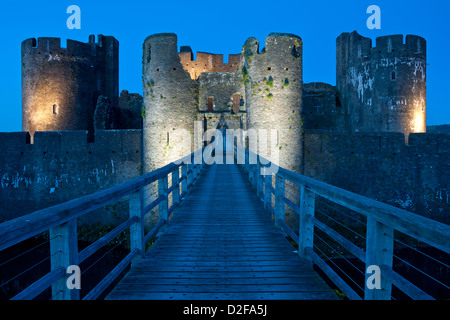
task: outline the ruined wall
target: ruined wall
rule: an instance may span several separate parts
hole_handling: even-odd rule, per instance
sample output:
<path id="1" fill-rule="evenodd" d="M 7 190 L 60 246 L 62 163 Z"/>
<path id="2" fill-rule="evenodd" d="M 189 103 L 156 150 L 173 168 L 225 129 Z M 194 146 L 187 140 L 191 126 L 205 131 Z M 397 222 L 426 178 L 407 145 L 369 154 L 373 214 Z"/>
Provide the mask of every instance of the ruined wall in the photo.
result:
<path id="1" fill-rule="evenodd" d="M 145 115 L 143 131 L 144 137 L 145 171 L 149 172 L 175 161 L 192 152 L 194 148 L 194 122 L 197 118 L 198 108 L 198 83 L 191 79 L 188 72 L 184 70 L 179 57 L 177 47 L 177 36 L 173 34 L 155 34 L 147 38 L 144 43 L 143 68 L 144 101 L 145 107 Z M 186 134 L 181 134 L 181 129 Z"/>
<path id="2" fill-rule="evenodd" d="M 98 97 L 102 95 L 109 98 L 114 108 L 118 103 L 118 41 L 112 37 L 99 35 L 98 43 L 95 43 L 95 36 L 89 36 L 89 43 L 67 40 L 66 48 L 61 47 L 61 42 L 59 38 L 48 38 L 28 39 L 22 42 L 22 109 L 23 131 L 28 131 L 32 135 L 36 131 L 81 130 L 93 130 L 93 116 Z"/>
<path id="3" fill-rule="evenodd" d="M 87 143 L 87 131 L 35 132 L 34 144 L 27 143 L 29 136 L 27 132 L 13 133 L 0 133 L 0 146 L 2 153 L 0 160 L 0 222 L 20 216 L 57 204 L 110 187 L 141 175 L 141 130 L 109 130 L 95 132 L 95 143 Z M 115 219 L 120 218 L 120 213 L 110 210 L 108 214 L 101 215 L 93 218 L 105 224 L 115 223 Z"/>
<path id="4" fill-rule="evenodd" d="M 143 101 L 143 97 L 137 93 L 130 93 L 126 90 L 122 90 L 120 94 L 119 101 L 118 109 L 115 110 L 115 118 L 114 125 L 115 129 L 142 129 L 143 125 L 143 118 L 145 114 L 145 110 Z"/>
<path id="5" fill-rule="evenodd" d="M 303 85 L 302 108 L 302 117 L 305 129 L 320 130 L 331 130 L 343 132 L 345 131 L 345 113 L 340 101 L 339 96 L 335 87 L 325 83 L 307 83 Z"/>
<path id="6" fill-rule="evenodd" d="M 245 102 L 244 87 L 238 73 L 234 72 L 205 72 L 200 75 L 198 79 L 199 83 L 199 110 L 202 111 L 229 112 L 234 112 L 233 107 L 233 95 L 239 95 L 239 110 L 245 108 Z M 210 105 L 211 101 L 213 102 L 212 106 Z"/>
<path id="7" fill-rule="evenodd" d="M 228 57 L 229 60 L 227 64 L 223 62 L 223 54 L 214 54 L 201 52 L 197 52 L 197 58 L 195 61 L 193 58 L 193 54 L 191 48 L 188 46 L 181 46 L 179 56 L 180 60 L 183 67 L 190 75 L 193 80 L 197 80 L 200 75 L 205 72 L 234 72 L 238 69 L 240 62 L 241 58 L 240 54 L 230 54 Z"/>
<path id="8" fill-rule="evenodd" d="M 450 135 L 440 134 L 411 133 L 409 139 L 409 145 L 405 144 L 404 134 L 398 133 L 358 133 L 349 135 L 326 132 L 308 131 L 305 135 L 305 175 L 362 195 L 411 211 L 448 224 L 450 219 Z"/>
<path id="9" fill-rule="evenodd" d="M 347 112 L 347 129 L 352 132 L 401 132 L 407 135 L 411 132 L 426 132 L 426 40 L 416 35 L 407 35 L 404 43 L 402 35 L 395 35 L 376 38 L 376 46 L 372 47 L 371 39 L 360 36 L 356 31 L 351 33 L 343 33 L 336 39 L 336 64 L 337 88 L 340 93 L 342 102 Z"/>
<path id="10" fill-rule="evenodd" d="M 297 35 L 272 33 L 265 40 L 265 48 L 259 53 L 259 42 L 254 38 L 248 39 L 244 45 L 241 69 L 245 89 L 248 129 L 278 130 L 276 146 L 279 150 L 279 165 L 291 170 L 298 172 L 302 171 L 301 156 L 303 151 L 302 144 L 302 129 L 303 125 L 301 117 L 302 99 L 302 40 Z M 267 148 L 270 154 L 270 141 Z M 263 146 L 259 142 L 259 147 Z"/>

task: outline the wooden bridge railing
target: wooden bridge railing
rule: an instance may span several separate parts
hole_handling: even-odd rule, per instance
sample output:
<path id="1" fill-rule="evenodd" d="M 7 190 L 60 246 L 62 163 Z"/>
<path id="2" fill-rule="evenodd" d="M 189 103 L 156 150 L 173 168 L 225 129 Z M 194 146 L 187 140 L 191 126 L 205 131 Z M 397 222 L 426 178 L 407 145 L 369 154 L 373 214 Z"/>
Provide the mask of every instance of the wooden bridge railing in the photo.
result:
<path id="1" fill-rule="evenodd" d="M 130 253 L 82 299 L 87 300 L 96 299 L 129 265 L 145 254 L 146 244 L 156 235 L 163 225 L 167 224 L 172 213 L 191 186 L 196 180 L 203 167 L 204 162 L 197 164 L 186 164 L 185 158 L 170 164 L 142 176 L 101 191 L 23 216 L 0 224 L 0 251 L 49 230 L 51 271 L 40 279 L 15 296 L 12 300 L 31 300 L 51 286 L 53 299 L 58 300 L 75 300 L 80 299 L 79 290 L 69 289 L 66 283 L 66 271 L 68 267 L 73 265 L 77 266 L 116 237 L 126 230 L 130 229 Z M 129 206 L 129 219 L 78 253 L 77 224 L 77 218 L 111 203 L 130 195 Z M 158 206 L 159 221 L 152 230 L 144 235 L 144 216 Z M 144 206 L 144 188 L 154 182 L 158 183 L 158 197 L 148 205 Z M 198 159 L 198 155 L 204 151 L 200 149 L 190 155 L 191 159 Z M 171 173 L 172 186 L 168 189 L 168 177 Z M 169 194 L 172 194 L 172 204 L 169 209 Z"/>
<path id="2" fill-rule="evenodd" d="M 391 300 L 392 284 L 413 299 L 426 300 L 434 298 L 393 270 L 394 230 L 397 230 L 413 238 L 423 242 L 446 253 L 450 253 L 450 226 L 371 199 L 333 186 L 279 167 L 275 174 L 263 175 L 273 164 L 264 158 L 238 146 L 234 149 L 236 158 L 245 156 L 244 168 L 248 173 L 250 179 L 258 194 L 264 201 L 265 205 L 272 213 L 276 225 L 284 230 L 298 245 L 298 251 L 300 256 L 309 260 L 320 268 L 348 298 L 360 300 L 361 298 L 313 249 L 316 228 L 324 232 L 354 256 L 366 264 L 366 268 L 373 265 L 380 267 L 381 281 L 381 289 L 368 289 L 365 284 L 364 291 L 364 300 Z M 315 201 L 319 196 L 334 203 L 352 210 L 367 217 L 365 251 L 357 246 L 333 229 L 315 217 Z M 298 234 L 293 231 L 285 222 L 285 206 L 290 207 L 299 217 Z M 288 198 L 285 191 L 286 181 L 290 181 L 300 188 L 299 196 L 299 206 Z M 276 198 L 272 206 L 272 194 Z M 276 182 L 273 188 L 273 177 Z M 256 161 L 252 163 L 252 156 Z M 365 271 L 367 280 L 368 275 Z"/>

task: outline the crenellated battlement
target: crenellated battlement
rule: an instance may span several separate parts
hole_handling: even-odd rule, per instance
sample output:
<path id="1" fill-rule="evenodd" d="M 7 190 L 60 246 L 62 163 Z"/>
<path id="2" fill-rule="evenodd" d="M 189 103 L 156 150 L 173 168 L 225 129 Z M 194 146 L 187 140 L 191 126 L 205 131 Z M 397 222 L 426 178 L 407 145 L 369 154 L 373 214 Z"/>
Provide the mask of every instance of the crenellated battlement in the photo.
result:
<path id="1" fill-rule="evenodd" d="M 61 46 L 61 38 L 47 37 L 31 38 L 27 39 L 22 42 L 22 57 L 34 55 L 35 56 L 42 56 L 43 58 L 54 57 L 54 59 L 59 60 L 63 58 L 71 60 L 82 61 L 92 63 L 98 60 L 103 60 L 105 55 L 108 55 L 106 48 L 107 43 L 111 43 L 115 46 L 118 46 L 118 42 L 113 37 L 100 35 L 98 37 L 98 42 L 95 42 L 95 35 L 90 35 L 87 43 L 69 39 L 66 40 L 66 47 Z"/>
<path id="2" fill-rule="evenodd" d="M 382 36 L 376 38 L 375 42 L 375 46 L 373 46 L 372 39 L 361 36 L 355 30 L 351 33 L 343 33 L 336 39 L 337 50 L 340 50 L 347 55 L 349 61 L 360 59 L 364 61 L 376 59 L 399 57 L 408 57 L 426 59 L 426 40 L 422 37 L 415 35 L 406 35 L 405 38 L 402 34 Z"/>
<path id="3" fill-rule="evenodd" d="M 197 57 L 195 61 L 193 58 L 193 54 L 191 48 L 187 46 L 180 47 L 179 55 L 181 63 L 184 69 L 190 74 L 192 79 L 197 79 L 200 74 L 204 72 L 234 72 L 240 67 L 241 54 L 228 54 L 228 63 L 224 63 L 223 60 L 224 54 L 215 54 L 203 52 L 197 52 Z"/>
<path id="4" fill-rule="evenodd" d="M 394 132 L 403 132 L 406 136 L 413 132 L 424 132 L 426 127 L 426 42 L 424 38 L 414 35 L 404 36 L 400 34 L 377 37 L 373 47 L 371 39 L 361 36 L 355 31 L 351 33 L 342 33 L 336 40 L 336 84 L 340 95 L 340 99 L 348 115 L 346 127 L 349 132 L 377 132 L 381 131 Z"/>
<path id="5" fill-rule="evenodd" d="M 37 131 L 82 130 L 93 130 L 93 117 L 97 100 L 100 95 L 108 97 L 112 103 L 112 107 L 118 107 L 118 70 L 119 66 L 118 52 L 119 43 L 114 37 L 99 35 L 96 43 L 95 36 L 91 35 L 87 43 L 68 39 L 64 48 L 61 44 L 61 39 L 49 37 L 31 38 L 22 42 L 22 86 L 23 116 L 22 120 L 23 130 L 33 132 Z"/>
<path id="6" fill-rule="evenodd" d="M 62 131 L 40 131 L 34 133 L 32 144 L 29 132 L 0 132 L 0 148 L 8 153 L 15 151 L 19 155 L 24 156 L 24 151 L 33 152 L 40 151 L 44 154 L 65 153 L 70 151 L 79 153 L 82 152 L 98 153 L 100 154 L 107 151 L 110 154 L 129 152 L 134 153 L 139 153 L 141 148 L 140 144 L 142 133 L 142 129 L 127 129 L 125 130 L 99 130 L 95 131 L 94 140 L 92 143 L 89 139 L 87 130 Z"/>

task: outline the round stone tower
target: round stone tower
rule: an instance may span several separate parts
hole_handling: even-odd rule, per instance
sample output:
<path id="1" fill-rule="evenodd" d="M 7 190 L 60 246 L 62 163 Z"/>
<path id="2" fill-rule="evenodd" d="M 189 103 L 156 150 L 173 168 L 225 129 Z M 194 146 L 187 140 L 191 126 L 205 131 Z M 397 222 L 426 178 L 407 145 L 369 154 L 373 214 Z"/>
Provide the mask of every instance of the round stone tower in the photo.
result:
<path id="1" fill-rule="evenodd" d="M 347 130 L 351 132 L 403 132 L 406 137 L 412 132 L 426 132 L 426 40 L 416 35 L 407 35 L 404 43 L 402 35 L 383 36 L 376 39 L 376 46 L 372 47 L 371 39 L 362 37 L 355 31 L 351 33 L 343 33 L 337 39 L 337 88 L 340 93 L 341 101 L 346 110 L 347 116 Z"/>
<path id="2" fill-rule="evenodd" d="M 144 160 L 145 172 L 150 172 L 181 158 L 193 152 L 194 144 L 193 136 L 194 132 L 194 122 L 197 116 L 198 108 L 198 83 L 191 78 L 188 72 L 184 70 L 180 60 L 177 48 L 177 35 L 170 33 L 150 35 L 145 41 L 143 47 L 143 87 L 145 111 L 143 128 L 144 150 Z"/>
<path id="3" fill-rule="evenodd" d="M 303 126 L 301 117 L 302 101 L 302 48 L 303 44 L 301 38 L 292 34 L 271 33 L 265 40 L 265 48 L 259 53 L 259 43 L 255 38 L 251 38 L 246 41 L 243 50 L 241 66 L 242 75 L 245 86 L 247 113 L 247 129 L 266 129 L 268 133 L 267 151 L 268 158 L 285 168 L 299 173 L 303 171 L 302 165 L 303 151 L 302 145 L 303 137 Z M 258 141 L 258 152 L 264 154 L 264 141 Z M 270 130 L 278 130 L 274 142 Z M 273 158 L 274 152 L 279 152 L 279 160 Z"/>
<path id="4" fill-rule="evenodd" d="M 92 130 L 95 107 L 99 95 L 107 96 L 115 107 L 118 100 L 118 41 L 113 37 L 99 36 L 99 42 L 95 44 L 95 37 L 91 34 L 88 44 L 67 39 L 67 48 L 61 48 L 61 42 L 59 38 L 48 38 L 28 39 L 22 42 L 22 103 L 23 107 L 22 122 L 23 131 L 29 131 L 31 135 L 36 131 L 83 130 Z"/>

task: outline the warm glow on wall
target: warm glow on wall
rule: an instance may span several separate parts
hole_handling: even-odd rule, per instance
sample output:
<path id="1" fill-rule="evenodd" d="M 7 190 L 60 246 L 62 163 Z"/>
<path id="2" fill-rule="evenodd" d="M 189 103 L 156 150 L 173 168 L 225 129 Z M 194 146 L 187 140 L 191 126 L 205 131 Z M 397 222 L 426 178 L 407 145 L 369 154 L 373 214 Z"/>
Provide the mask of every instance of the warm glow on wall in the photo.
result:
<path id="1" fill-rule="evenodd" d="M 421 133 L 422 132 L 426 132 L 425 113 L 426 112 L 418 111 L 414 113 L 414 119 L 410 121 L 411 127 L 410 125 L 411 132 Z"/>

